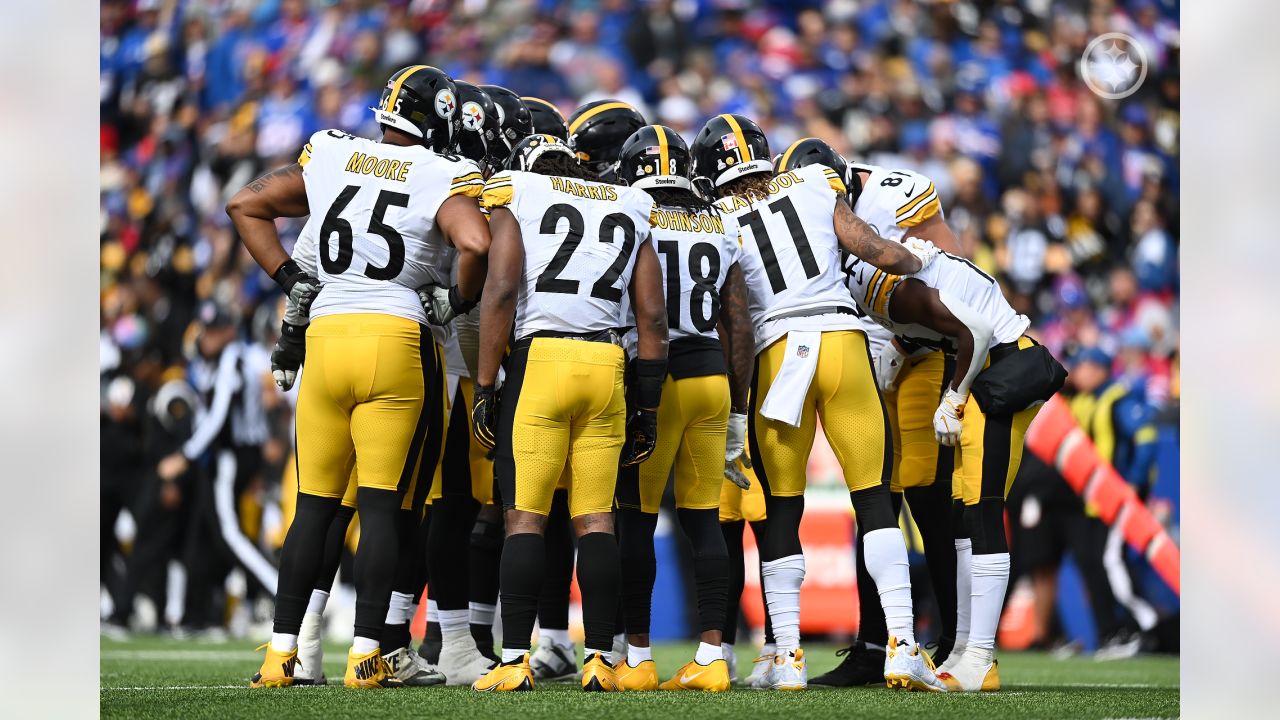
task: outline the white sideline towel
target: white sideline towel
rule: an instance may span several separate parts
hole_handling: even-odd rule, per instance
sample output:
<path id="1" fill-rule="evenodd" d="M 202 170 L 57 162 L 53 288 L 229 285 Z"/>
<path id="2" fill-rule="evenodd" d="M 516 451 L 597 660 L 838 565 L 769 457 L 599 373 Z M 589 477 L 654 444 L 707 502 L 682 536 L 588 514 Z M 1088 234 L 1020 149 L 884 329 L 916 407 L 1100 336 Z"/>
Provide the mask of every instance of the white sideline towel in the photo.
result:
<path id="1" fill-rule="evenodd" d="M 786 354 L 761 408 L 761 414 L 768 418 L 780 421 L 795 427 L 799 427 L 805 399 L 816 370 L 822 335 L 820 331 L 793 331 L 787 334 Z"/>

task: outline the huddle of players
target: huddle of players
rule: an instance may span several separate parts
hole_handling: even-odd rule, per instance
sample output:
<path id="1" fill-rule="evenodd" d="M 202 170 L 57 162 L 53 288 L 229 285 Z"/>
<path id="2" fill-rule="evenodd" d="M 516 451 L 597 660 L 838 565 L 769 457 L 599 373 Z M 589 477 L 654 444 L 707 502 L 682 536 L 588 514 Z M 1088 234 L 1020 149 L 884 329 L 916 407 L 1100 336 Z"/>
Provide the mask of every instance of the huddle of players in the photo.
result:
<path id="1" fill-rule="evenodd" d="M 332 131 L 315 133 L 296 165 L 264 175 L 235 196 L 227 208 L 249 251 L 285 289 L 289 303 L 272 371 L 286 390 L 306 358 L 297 411 L 298 507 L 282 555 L 274 631 L 253 688 L 320 682 L 318 621 L 352 512 L 359 506 L 363 534 L 356 556 L 357 618 L 344 681 L 349 688 L 470 682 L 477 691 L 531 690 L 539 677 L 576 675 L 576 661 L 547 610 L 546 593 L 566 598 L 575 542 L 585 630 L 584 691 L 728 690 L 737 676 L 731 642 L 741 587 L 741 521 L 754 521 L 772 638 L 746 682 L 756 689 L 800 690 L 809 684 L 799 630 L 799 593 L 805 570 L 799 539 L 807 461 L 819 420 L 845 475 L 858 525 L 864 640 L 826 684 L 866 683 L 870 662 L 889 687 L 942 692 L 999 689 L 993 642 L 1008 576 L 1002 505 L 1042 388 L 1016 379 L 968 403 L 969 389 L 984 370 L 1035 347 L 994 281 L 971 264 L 938 248 L 955 247 L 931 182 L 916 174 L 848 163 L 818 139 L 801 140 L 773 160 L 763 131 L 743 115 L 717 115 L 688 145 L 670 128 L 648 124 L 625 102 L 601 101 L 583 106 L 565 123 L 548 103 L 458 81 L 429 66 L 411 66 L 392 75 L 374 112 L 385 133 L 380 143 Z M 648 647 L 658 503 L 673 476 L 678 520 L 693 546 L 701 641 L 695 658 L 661 684 Z M 946 624 L 941 668 L 915 642 L 907 554 L 897 520 L 903 488 L 926 539 L 934 579 Z M 408 623 L 429 569 L 440 637 L 438 670 L 409 648 Z M 274 233 L 275 217 L 312 217 L 291 259 Z M 491 625 L 499 587 L 505 636 L 500 657 L 490 657 L 493 636 L 469 631 Z M 543 625 L 542 663 L 529 661 L 536 619 Z M 750 510 L 753 492 L 763 496 L 764 513 Z M 472 563 L 456 557 L 469 544 Z"/>

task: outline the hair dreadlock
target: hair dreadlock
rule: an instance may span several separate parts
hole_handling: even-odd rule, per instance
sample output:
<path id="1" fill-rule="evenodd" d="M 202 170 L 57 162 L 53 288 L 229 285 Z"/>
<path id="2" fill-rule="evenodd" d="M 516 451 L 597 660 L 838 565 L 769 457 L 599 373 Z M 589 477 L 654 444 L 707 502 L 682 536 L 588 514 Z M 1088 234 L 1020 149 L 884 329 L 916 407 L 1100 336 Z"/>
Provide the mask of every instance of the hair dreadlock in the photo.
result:
<path id="1" fill-rule="evenodd" d="M 575 158 L 571 158 L 559 152 L 545 154 L 538 158 L 530 167 L 530 171 L 543 175 L 567 177 L 587 181 L 602 182 L 599 177 L 594 175 Z"/>
<path id="2" fill-rule="evenodd" d="M 772 173 L 760 172 L 740 177 L 718 187 L 717 191 L 720 197 L 735 196 L 741 196 L 752 202 L 768 198 L 768 186 L 773 178 Z"/>

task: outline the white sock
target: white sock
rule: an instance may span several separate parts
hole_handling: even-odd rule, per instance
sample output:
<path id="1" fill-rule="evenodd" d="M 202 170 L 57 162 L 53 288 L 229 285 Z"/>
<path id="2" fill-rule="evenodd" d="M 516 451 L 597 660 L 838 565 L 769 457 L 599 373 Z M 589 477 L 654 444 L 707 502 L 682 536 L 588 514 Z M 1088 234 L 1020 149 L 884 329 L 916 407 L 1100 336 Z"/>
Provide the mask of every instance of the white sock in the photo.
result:
<path id="1" fill-rule="evenodd" d="M 492 626 L 495 620 L 496 614 L 496 604 L 477 603 L 473 602 L 469 604 L 469 623 L 477 625 Z"/>
<path id="2" fill-rule="evenodd" d="M 375 650 L 379 649 L 379 641 L 376 639 L 359 636 L 358 635 L 353 638 L 353 642 L 351 652 L 357 656 L 367 654 Z"/>
<path id="3" fill-rule="evenodd" d="M 439 621 L 442 637 L 460 634 L 467 634 L 469 637 L 469 612 L 466 608 L 457 610 L 439 610 Z"/>
<path id="4" fill-rule="evenodd" d="M 914 620 L 909 569 L 905 543 L 901 531 L 897 526 L 867 532 L 864 536 L 864 553 L 867 570 L 875 582 L 884 612 L 889 635 L 900 642 L 906 642 L 908 647 L 915 647 Z"/>
<path id="5" fill-rule="evenodd" d="M 501 654 L 501 659 L 503 663 L 509 663 L 520 659 L 529 651 L 526 649 L 511 649 L 503 648 Z"/>
<path id="6" fill-rule="evenodd" d="M 651 647 L 641 647 L 629 645 L 627 651 L 627 664 L 632 667 L 636 667 L 642 662 L 652 660 L 652 656 Z"/>
<path id="7" fill-rule="evenodd" d="M 412 595 L 402 593 L 393 591 L 389 602 L 388 611 L 384 622 L 389 625 L 396 625 L 408 622 L 413 603 Z"/>
<path id="8" fill-rule="evenodd" d="M 722 643 L 721 646 L 722 655 L 727 662 L 733 657 L 735 652 L 733 644 L 727 643 Z"/>
<path id="9" fill-rule="evenodd" d="M 1010 553 L 976 554 L 972 556 L 972 619 L 966 647 L 966 653 L 976 649 L 989 651 L 994 649 L 995 639 L 1010 574 Z"/>
<path id="10" fill-rule="evenodd" d="M 600 654 L 606 663 L 612 665 L 613 663 L 612 650 L 602 650 L 586 647 L 584 651 L 583 659 L 584 663 L 594 654 Z"/>
<path id="11" fill-rule="evenodd" d="M 555 629 L 541 628 L 539 643 L 545 642 L 563 647 L 569 647 L 571 644 L 568 629 Z"/>
<path id="12" fill-rule="evenodd" d="M 766 643 L 762 645 L 761 651 L 761 655 L 764 656 L 776 654 L 777 649 L 776 644 L 772 643 Z"/>
<path id="13" fill-rule="evenodd" d="M 803 554 L 797 554 L 762 563 L 761 573 L 767 609 L 773 624 L 777 652 L 795 651 L 799 647 L 800 633 L 800 590 L 805 574 L 805 563 Z"/>
<path id="14" fill-rule="evenodd" d="M 317 589 L 313 589 L 308 604 L 306 612 L 308 613 L 323 614 L 326 608 L 329 597 L 329 592 Z"/>
<path id="15" fill-rule="evenodd" d="M 438 605 L 436 601 L 432 599 L 427 599 L 426 620 L 429 623 L 438 623 L 439 620 L 438 615 Z"/>
<path id="16" fill-rule="evenodd" d="M 972 543 L 970 538 L 955 539 L 957 571 L 957 625 L 954 647 L 963 648 L 967 645 L 970 632 L 972 601 L 971 595 L 972 579 L 971 561 L 972 557 Z"/>
<path id="17" fill-rule="evenodd" d="M 725 656 L 721 646 L 700 642 L 695 655 L 695 662 L 700 665 L 708 665 L 717 660 L 723 660 Z"/>
<path id="18" fill-rule="evenodd" d="M 270 642 L 272 650 L 282 653 L 289 653 L 296 649 L 298 645 L 298 634 L 273 633 Z"/>

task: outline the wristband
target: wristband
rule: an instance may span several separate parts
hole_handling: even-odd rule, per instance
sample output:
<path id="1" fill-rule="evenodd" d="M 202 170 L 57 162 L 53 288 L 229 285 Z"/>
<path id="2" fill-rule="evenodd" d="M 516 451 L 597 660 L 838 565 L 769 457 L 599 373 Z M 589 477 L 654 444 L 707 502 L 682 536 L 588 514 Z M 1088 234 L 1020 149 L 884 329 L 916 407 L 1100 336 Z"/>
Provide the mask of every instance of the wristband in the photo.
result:
<path id="1" fill-rule="evenodd" d="M 281 326 L 281 337 L 294 341 L 305 342 L 305 336 L 309 325 L 305 324 L 300 325 L 290 323 L 286 321 L 282 321 Z"/>
<path id="2" fill-rule="evenodd" d="M 287 291 L 290 285 L 290 280 L 304 273 L 292 258 L 291 258 L 280 266 L 272 277 L 275 282 Z"/>
<path id="3" fill-rule="evenodd" d="M 662 389 L 667 373 L 667 359 L 655 360 L 638 359 L 636 363 L 636 396 L 637 406 L 641 409 L 656 409 L 660 404 Z"/>

